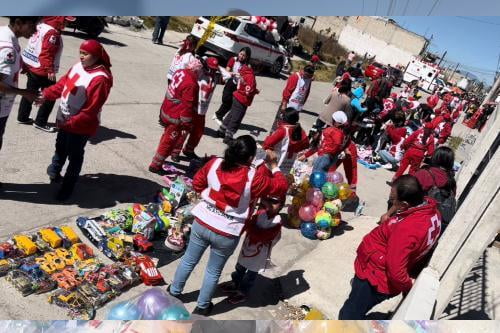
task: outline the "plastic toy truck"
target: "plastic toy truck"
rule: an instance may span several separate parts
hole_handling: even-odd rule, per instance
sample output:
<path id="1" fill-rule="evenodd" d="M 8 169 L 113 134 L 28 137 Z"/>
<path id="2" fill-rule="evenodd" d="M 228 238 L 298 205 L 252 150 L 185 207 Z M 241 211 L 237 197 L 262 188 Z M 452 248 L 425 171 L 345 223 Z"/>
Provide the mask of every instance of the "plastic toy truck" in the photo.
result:
<path id="1" fill-rule="evenodd" d="M 108 238 L 103 238 L 98 244 L 98 249 L 111 259 L 120 260 L 130 249 L 126 248 L 124 242 L 120 239 L 116 237 L 110 237 Z"/>
<path id="2" fill-rule="evenodd" d="M 53 303 L 60 307 L 69 309 L 69 315 L 72 319 L 91 320 L 95 317 L 95 308 L 91 304 L 91 303 L 83 294 L 78 291 L 70 291 L 62 289 L 58 289 L 51 295 L 50 295 L 48 300 L 51 304 Z"/>
<path id="3" fill-rule="evenodd" d="M 159 285 L 164 283 L 164 280 L 160 272 L 159 272 L 151 258 L 147 256 L 139 256 L 135 258 L 136 263 L 140 270 L 139 274 L 141 279 L 145 285 Z"/>
<path id="4" fill-rule="evenodd" d="M 78 236 L 74 230 L 70 227 L 65 225 L 61 225 L 63 226 L 60 226 L 60 230 L 63 232 L 66 237 L 66 238 L 70 240 L 72 244 L 76 244 L 76 243 L 80 242 L 80 240 Z"/>
<path id="5" fill-rule="evenodd" d="M 134 248 L 138 250 L 140 252 L 147 252 L 152 250 L 153 248 L 153 243 L 149 241 L 146 237 L 140 234 L 136 234 L 133 238 L 133 242 Z"/>
<path id="6" fill-rule="evenodd" d="M 82 230 L 83 234 L 96 245 L 100 243 L 104 239 L 106 238 L 106 233 L 104 230 L 95 220 L 89 219 L 86 217 L 79 217 L 76 222 L 78 227 Z"/>
<path id="7" fill-rule="evenodd" d="M 28 236 L 24 235 L 17 235 L 13 237 L 13 240 L 17 248 L 22 251 L 25 255 L 25 256 L 29 256 L 32 255 L 37 252 L 37 248 L 35 244 Z"/>
<path id="8" fill-rule="evenodd" d="M 53 249 L 57 248 L 61 246 L 63 241 L 61 237 L 57 235 L 57 233 L 52 229 L 49 228 L 39 229 L 39 234 L 42 239 L 50 245 Z"/>
<path id="9" fill-rule="evenodd" d="M 91 248 L 87 245 L 82 243 L 79 243 L 72 245 L 70 249 L 70 252 L 74 260 L 86 260 L 94 257 L 94 254 L 92 248 Z"/>

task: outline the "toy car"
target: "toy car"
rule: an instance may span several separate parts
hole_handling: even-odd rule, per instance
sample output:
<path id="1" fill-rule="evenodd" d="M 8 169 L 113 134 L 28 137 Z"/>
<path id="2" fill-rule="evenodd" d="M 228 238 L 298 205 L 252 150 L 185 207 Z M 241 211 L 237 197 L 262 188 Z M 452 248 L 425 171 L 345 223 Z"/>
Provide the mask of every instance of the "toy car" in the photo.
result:
<path id="1" fill-rule="evenodd" d="M 76 243 L 80 242 L 80 240 L 78 236 L 72 228 L 68 226 L 64 225 L 62 226 L 60 226 L 60 230 L 63 232 L 66 237 L 66 238 L 70 240 L 72 244 L 76 244 Z"/>
<path id="2" fill-rule="evenodd" d="M 150 213 L 146 211 L 142 211 L 137 215 L 134 218 L 132 229 L 132 233 L 142 233 L 148 240 L 152 240 L 154 237 L 154 231 L 156 223 L 156 218 Z"/>
<path id="3" fill-rule="evenodd" d="M 19 249 L 27 256 L 29 256 L 37 252 L 37 248 L 35 244 L 28 236 L 24 235 L 17 235 L 13 237 L 13 240 L 18 249 Z"/>
<path id="4" fill-rule="evenodd" d="M 95 309 L 90 303 L 88 299 L 81 293 L 77 291 L 70 291 L 62 289 L 59 289 L 49 296 L 48 302 L 52 304 L 53 303 L 60 307 L 67 308 L 69 309 L 69 316 L 73 319 L 92 320 L 95 316 Z"/>
<path id="5" fill-rule="evenodd" d="M 152 250 L 153 248 L 153 243 L 148 240 L 147 238 L 140 234 L 136 234 L 133 238 L 133 242 L 134 248 L 140 252 L 147 252 Z"/>
<path id="6" fill-rule="evenodd" d="M 142 280 L 140 278 L 139 276 L 135 271 L 134 269 L 129 266 L 122 265 L 120 275 L 127 281 L 128 285 L 129 286 L 133 286 Z"/>
<path id="7" fill-rule="evenodd" d="M 108 283 L 105 278 L 107 274 L 97 271 L 95 272 L 91 272 L 85 273 L 84 280 L 90 283 L 96 287 L 99 292 L 103 293 L 107 292 L 111 290 L 111 286 Z"/>
<path id="8" fill-rule="evenodd" d="M 40 271 L 41 273 L 38 278 L 34 278 L 30 273 L 25 271 L 21 269 L 13 269 L 7 274 L 6 279 L 9 282 L 19 291 L 20 291 L 23 296 L 27 296 L 33 293 L 40 294 L 54 289 L 56 284 Z"/>
<path id="9" fill-rule="evenodd" d="M 72 245 L 70 249 L 70 252 L 75 260 L 86 260 L 94 257 L 94 254 L 92 248 L 91 248 L 87 245 L 82 243 L 79 243 Z"/>
<path id="10" fill-rule="evenodd" d="M 40 258 L 36 258 L 36 262 L 40 267 L 42 270 L 48 274 L 52 274 L 58 271 L 57 267 L 49 260 L 48 260 L 44 257 L 38 257 Z"/>
<path id="11" fill-rule="evenodd" d="M 0 276 L 4 276 L 5 275 L 12 269 L 14 269 L 18 267 L 19 265 L 20 264 L 16 261 L 10 258 L 6 259 L 0 259 Z"/>
<path id="12" fill-rule="evenodd" d="M 55 266 L 56 270 L 61 270 L 65 268 L 67 264 L 66 263 L 64 259 L 60 257 L 54 252 L 49 252 L 44 255 L 44 257 L 47 261 L 51 263 Z"/>
<path id="13" fill-rule="evenodd" d="M 85 217 L 79 217 L 76 222 L 78 227 L 81 229 L 85 236 L 86 236 L 95 244 L 99 243 L 106 238 L 106 233 L 102 227 L 95 220 L 89 219 Z"/>
<path id="14" fill-rule="evenodd" d="M 102 265 L 98 260 L 94 258 L 84 260 L 80 261 L 79 260 L 75 261 L 75 262 L 73 266 L 78 275 L 78 276 L 83 277 L 88 273 L 97 272 L 100 268 Z"/>
<path id="15" fill-rule="evenodd" d="M 67 249 L 61 248 L 57 249 L 55 251 L 56 256 L 64 261 L 65 265 L 70 266 L 72 266 L 73 265 L 75 261 L 73 257 L 70 252 Z"/>
<path id="16" fill-rule="evenodd" d="M 135 258 L 136 263 L 140 270 L 140 275 L 139 273 L 141 279 L 145 285 L 159 285 L 164 283 L 164 280 L 161 274 L 158 270 L 153 262 L 150 257 L 146 256 L 140 256 Z"/>
<path id="17" fill-rule="evenodd" d="M 67 268 L 62 271 L 57 273 L 52 274 L 52 279 L 56 281 L 59 287 L 66 290 L 72 290 L 77 287 L 80 283 L 81 282 L 77 280 L 77 275 L 74 269 L 70 268 Z"/>
<path id="18" fill-rule="evenodd" d="M 66 236 L 59 227 L 53 227 L 51 228 L 61 239 L 61 246 L 64 248 L 70 248 L 72 244 L 72 243 Z"/>
<path id="19" fill-rule="evenodd" d="M 116 237 L 110 237 L 108 238 L 104 238 L 98 245 L 98 249 L 111 259 L 115 259 L 118 260 L 122 258 L 129 249 L 125 247 L 124 242 L 120 239 Z"/>
<path id="20" fill-rule="evenodd" d="M 44 252 L 52 250 L 51 249 L 48 243 L 43 240 L 38 234 L 36 234 L 32 236 L 32 239 L 35 244 L 40 252 Z"/>
<path id="21" fill-rule="evenodd" d="M 60 247 L 62 244 L 62 238 L 58 236 L 56 232 L 52 229 L 48 228 L 42 228 L 44 229 L 40 229 L 38 233 L 39 233 L 40 237 L 46 242 L 54 249 Z"/>
<path id="22" fill-rule="evenodd" d="M 90 304 L 95 307 L 99 307 L 103 305 L 110 300 L 116 296 L 113 292 L 105 292 L 103 293 L 98 290 L 95 286 L 88 282 L 83 282 L 77 289 L 86 299 L 90 301 Z"/>

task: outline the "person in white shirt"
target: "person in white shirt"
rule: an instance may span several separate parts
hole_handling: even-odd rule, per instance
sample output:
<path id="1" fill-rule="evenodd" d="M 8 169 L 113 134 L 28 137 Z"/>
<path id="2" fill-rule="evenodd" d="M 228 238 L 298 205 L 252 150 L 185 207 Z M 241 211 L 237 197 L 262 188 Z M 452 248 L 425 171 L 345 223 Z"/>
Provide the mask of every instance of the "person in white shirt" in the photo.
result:
<path id="1" fill-rule="evenodd" d="M 29 100 L 34 101 L 38 96 L 38 92 L 18 88 L 18 79 L 21 68 L 21 49 L 18 40 L 19 37 L 30 38 L 35 32 L 39 17 L 29 16 L 9 17 L 9 25 L 0 27 L 0 150 L 3 142 L 3 137 L 8 117 L 12 109 L 16 95 L 21 95 Z"/>

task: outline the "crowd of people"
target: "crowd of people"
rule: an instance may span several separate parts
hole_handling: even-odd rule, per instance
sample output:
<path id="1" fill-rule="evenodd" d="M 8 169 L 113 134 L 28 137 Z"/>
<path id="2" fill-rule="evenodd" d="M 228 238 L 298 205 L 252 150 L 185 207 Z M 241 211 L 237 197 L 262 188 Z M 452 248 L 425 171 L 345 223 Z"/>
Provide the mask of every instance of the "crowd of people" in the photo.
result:
<path id="1" fill-rule="evenodd" d="M 217 58 L 197 56 L 195 39 L 187 37 L 175 55 L 167 75 L 168 84 L 158 119 L 164 130 L 149 167 L 149 172 L 164 175 L 168 157 L 176 163 L 181 153 L 192 159 L 199 159 L 195 151 L 203 137 L 206 114 L 217 85 L 224 85 L 221 103 L 213 118 L 220 126 L 217 132 L 227 146 L 224 156 L 209 159 L 194 176 L 193 185 L 202 198 L 193 210 L 194 220 L 189 243 L 168 290 L 172 296 L 180 297 L 187 280 L 206 249 L 211 249 L 195 312 L 207 316 L 213 308 L 212 298 L 225 264 L 236 248 L 242 234 L 247 233 L 231 282 L 223 284 L 222 289 L 230 294 L 230 301 L 236 304 L 246 299 L 259 271 L 266 267 L 272 247 L 280 237 L 281 217 L 278 213 L 283 208 L 290 183 L 289 173 L 296 161 L 312 163 L 313 171 L 330 172 L 343 165 L 348 182 L 355 194 L 358 185 L 357 166 L 362 154 L 371 163 L 382 163 L 385 168 L 394 170 L 387 213 L 381 217 L 379 226 L 366 236 L 358 248 L 351 294 L 340 312 L 340 319 L 362 319 L 375 304 L 395 295 L 408 292 L 412 285 L 412 272 L 431 251 L 453 215 L 455 191 L 453 150 L 445 146 L 454 124 L 467 107 L 468 101 L 453 93 L 433 94 L 423 103 L 410 96 L 407 88 L 396 94 L 393 88 L 394 77 L 383 76 L 368 84 L 355 81 L 352 74 L 358 75 L 356 68 L 339 74 L 309 135 L 300 125 L 300 114 L 314 84 L 314 65 L 309 65 L 290 75 L 285 85 L 271 131 L 260 148 L 252 136 L 236 136 L 247 111 L 259 92 L 255 75 L 251 65 L 251 48 L 245 47 L 222 67 Z M 0 87 L 1 97 L 0 138 L 17 94 L 22 96 L 17 122 L 49 132 L 57 131 L 55 153 L 47 170 L 51 182 L 62 182 L 56 198 L 62 202 L 71 196 L 82 168 L 86 143 L 99 127 L 99 115 L 113 85 L 110 59 L 102 45 L 94 40 L 84 41 L 80 47 L 79 61 L 56 81 L 62 47 L 61 31 L 69 17 L 11 17 L 9 25 L 0 28 Z M 48 117 L 56 99 L 60 99 L 56 120 L 57 130 L 47 125 Z M 17 84 L 20 71 L 28 75 L 27 89 L 18 89 Z M 32 102 L 40 106 L 35 122 L 29 118 Z M 19 37 L 29 38 L 28 46 L 22 52 L 18 42 Z M 155 31 L 155 42 L 161 43 L 163 35 Z M 350 54 L 344 63 L 353 64 L 354 55 Z M 69 163 L 65 175 L 60 174 L 67 159 Z M 260 149 L 265 150 L 265 157 L 256 158 Z"/>

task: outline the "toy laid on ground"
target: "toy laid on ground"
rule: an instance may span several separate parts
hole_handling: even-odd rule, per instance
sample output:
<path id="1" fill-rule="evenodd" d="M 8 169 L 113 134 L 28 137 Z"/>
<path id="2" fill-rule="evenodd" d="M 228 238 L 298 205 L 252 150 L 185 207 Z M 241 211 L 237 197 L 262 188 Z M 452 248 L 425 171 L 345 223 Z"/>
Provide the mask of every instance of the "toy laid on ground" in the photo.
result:
<path id="1" fill-rule="evenodd" d="M 107 320 L 185 320 L 190 320 L 190 314 L 179 300 L 171 296 L 166 292 L 159 288 L 151 288 L 129 301 L 116 304 L 110 309 L 106 317 Z"/>
<path id="2" fill-rule="evenodd" d="M 9 271 L 6 276 L 6 280 L 14 286 L 24 297 L 34 293 L 39 294 L 47 292 L 54 289 L 56 285 L 54 281 L 50 279 L 50 276 L 40 269 L 39 265 L 35 263 L 29 258 L 27 259 L 23 259 L 18 267 Z"/>
<path id="3" fill-rule="evenodd" d="M 95 316 L 95 309 L 92 305 L 90 301 L 84 295 L 78 291 L 71 291 L 63 289 L 59 289 L 49 296 L 48 301 L 51 304 L 55 304 L 60 307 L 66 308 L 69 310 L 68 315 L 73 319 L 92 320 Z"/>

